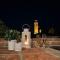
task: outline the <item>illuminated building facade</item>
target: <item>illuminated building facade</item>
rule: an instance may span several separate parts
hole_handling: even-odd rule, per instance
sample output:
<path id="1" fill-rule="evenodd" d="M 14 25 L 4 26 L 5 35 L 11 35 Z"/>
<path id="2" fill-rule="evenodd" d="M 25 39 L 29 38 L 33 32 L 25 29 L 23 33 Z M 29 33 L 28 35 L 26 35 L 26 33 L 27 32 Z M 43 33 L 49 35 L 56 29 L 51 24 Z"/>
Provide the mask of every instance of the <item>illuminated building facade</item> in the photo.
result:
<path id="1" fill-rule="evenodd" d="M 34 22 L 34 34 L 37 34 L 38 32 L 38 21 L 36 19 Z"/>

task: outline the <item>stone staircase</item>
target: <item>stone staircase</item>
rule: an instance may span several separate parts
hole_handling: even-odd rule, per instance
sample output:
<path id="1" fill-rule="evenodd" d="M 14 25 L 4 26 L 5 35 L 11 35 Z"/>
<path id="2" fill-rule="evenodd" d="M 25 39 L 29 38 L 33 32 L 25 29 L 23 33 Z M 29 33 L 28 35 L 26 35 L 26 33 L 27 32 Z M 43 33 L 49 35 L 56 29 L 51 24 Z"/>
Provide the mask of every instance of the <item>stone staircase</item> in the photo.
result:
<path id="1" fill-rule="evenodd" d="M 1 49 L 0 47 L 0 60 L 20 60 L 20 58 L 17 52 L 13 51 L 10 51 L 6 48 L 2 47 Z"/>
<path id="2" fill-rule="evenodd" d="M 0 60 L 20 60 L 19 57 L 18 53 L 14 51 L 9 51 L 7 45 L 8 47 L 7 42 L 7 41 L 3 39 L 0 39 Z"/>

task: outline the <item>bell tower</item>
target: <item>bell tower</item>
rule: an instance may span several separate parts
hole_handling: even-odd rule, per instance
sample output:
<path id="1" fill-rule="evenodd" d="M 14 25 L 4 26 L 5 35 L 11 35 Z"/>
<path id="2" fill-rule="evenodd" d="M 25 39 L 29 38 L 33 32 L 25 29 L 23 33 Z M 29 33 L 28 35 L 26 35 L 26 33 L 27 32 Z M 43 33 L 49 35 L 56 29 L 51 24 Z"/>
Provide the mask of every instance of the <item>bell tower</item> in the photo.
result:
<path id="1" fill-rule="evenodd" d="M 34 34 L 37 34 L 38 32 L 38 21 L 36 19 L 34 22 Z"/>

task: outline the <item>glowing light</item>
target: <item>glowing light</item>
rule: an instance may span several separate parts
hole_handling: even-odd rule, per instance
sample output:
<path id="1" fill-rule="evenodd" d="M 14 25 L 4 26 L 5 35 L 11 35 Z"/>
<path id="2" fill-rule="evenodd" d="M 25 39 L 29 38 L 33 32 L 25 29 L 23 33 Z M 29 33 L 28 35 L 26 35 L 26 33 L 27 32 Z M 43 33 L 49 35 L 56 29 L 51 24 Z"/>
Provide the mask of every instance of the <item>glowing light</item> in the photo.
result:
<path id="1" fill-rule="evenodd" d="M 25 45 L 29 44 L 27 43 L 29 42 L 25 42 Z"/>
<path id="2" fill-rule="evenodd" d="M 25 40 L 25 45 L 26 45 L 30 44 L 28 43 L 28 39 Z"/>
<path id="3" fill-rule="evenodd" d="M 39 21 L 35 20 L 34 25 L 34 34 L 37 34 L 38 32 L 38 22 Z"/>
<path id="4" fill-rule="evenodd" d="M 42 32 L 40 28 L 40 34 Z"/>

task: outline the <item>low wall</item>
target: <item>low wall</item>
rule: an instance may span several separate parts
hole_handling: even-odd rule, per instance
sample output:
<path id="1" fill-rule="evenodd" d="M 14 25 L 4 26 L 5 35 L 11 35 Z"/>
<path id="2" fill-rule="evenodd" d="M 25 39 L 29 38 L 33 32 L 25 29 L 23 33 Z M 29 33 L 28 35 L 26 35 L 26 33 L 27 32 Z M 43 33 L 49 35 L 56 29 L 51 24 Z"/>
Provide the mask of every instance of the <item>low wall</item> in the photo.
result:
<path id="1" fill-rule="evenodd" d="M 33 38 L 32 41 L 32 46 L 35 47 L 43 46 L 44 43 L 46 46 L 60 46 L 60 38 L 43 38 L 45 39 L 41 38 Z"/>

